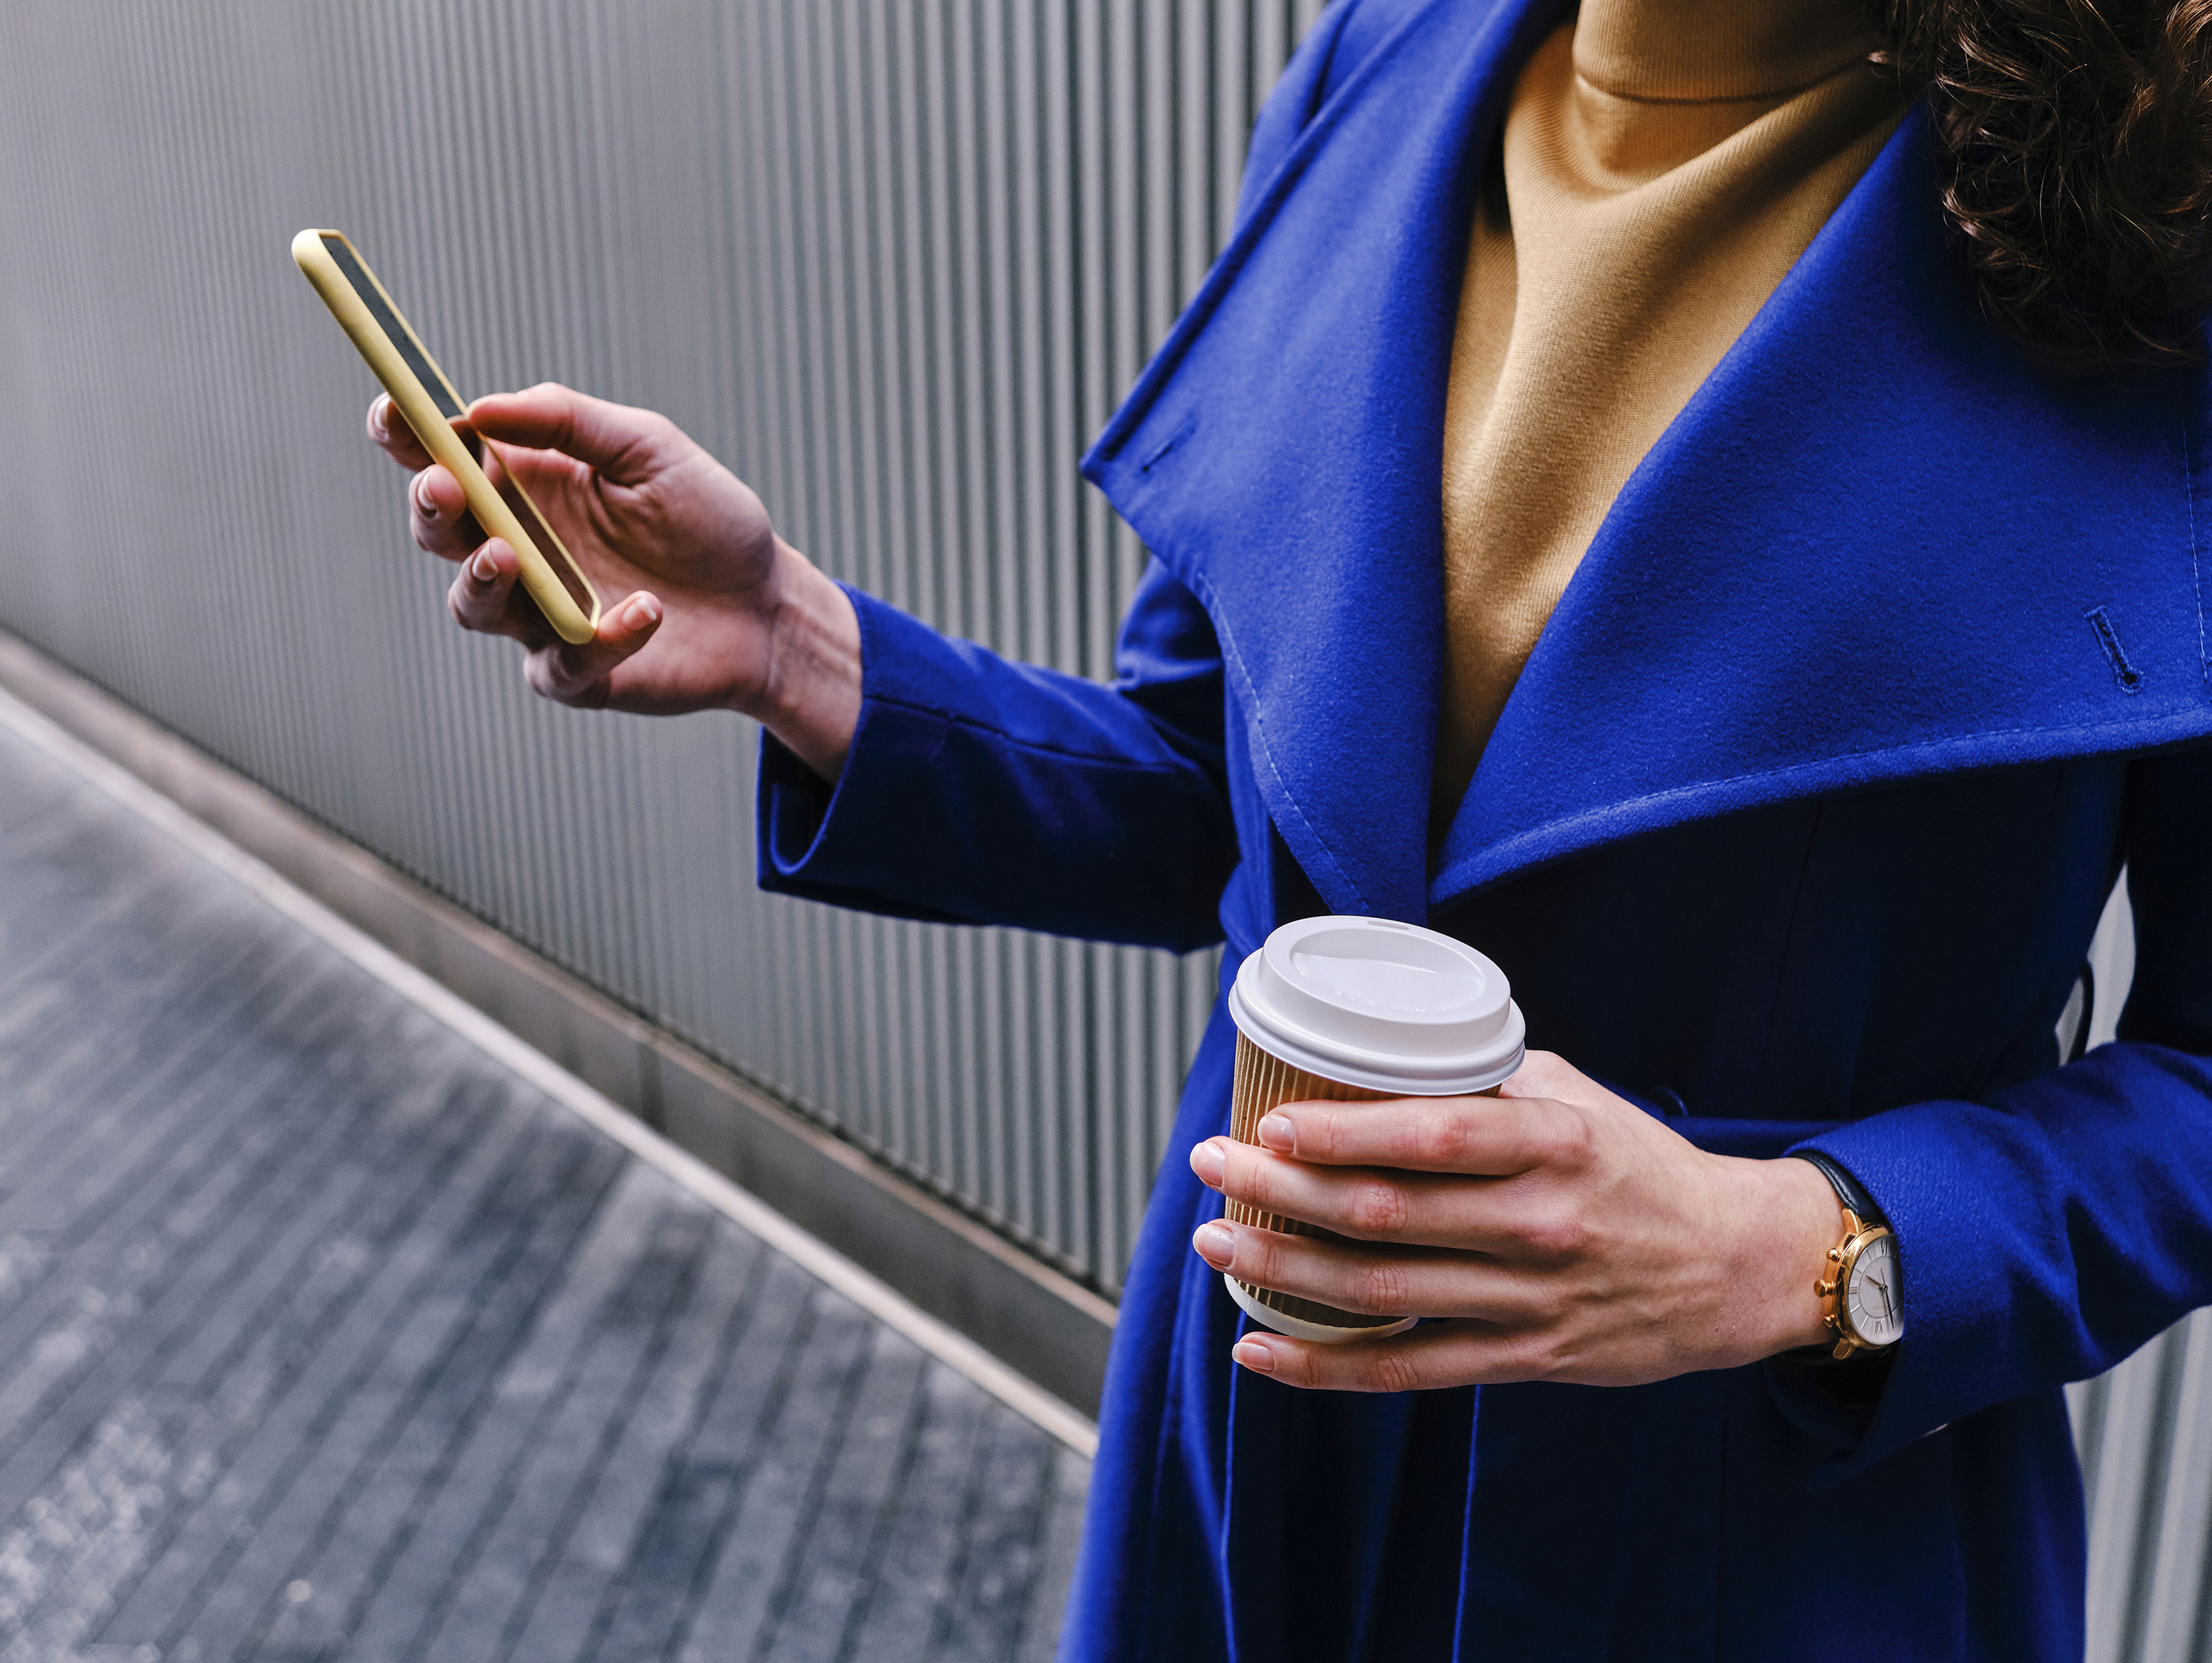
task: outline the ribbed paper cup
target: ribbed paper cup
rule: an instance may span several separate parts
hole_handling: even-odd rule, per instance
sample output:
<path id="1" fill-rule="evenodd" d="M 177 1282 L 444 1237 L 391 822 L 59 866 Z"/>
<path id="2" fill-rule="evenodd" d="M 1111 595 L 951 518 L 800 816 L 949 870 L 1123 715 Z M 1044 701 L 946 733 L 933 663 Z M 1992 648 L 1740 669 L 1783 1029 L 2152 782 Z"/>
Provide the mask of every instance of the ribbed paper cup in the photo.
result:
<path id="1" fill-rule="evenodd" d="M 1377 1102 L 1416 1096 L 1492 1096 L 1521 1063 L 1524 1026 L 1501 971 L 1471 947 L 1436 932 L 1386 920 L 1333 916 L 1284 925 L 1242 966 L 1228 1000 L 1238 1032 L 1232 1096 L 1231 1136 L 1256 1147 L 1258 1122 L 1272 1108 L 1291 1101 Z M 1332 1343 L 1401 1332 L 1418 1319 L 1353 1313 L 1224 1276 L 1231 1296 L 1258 1324 L 1296 1338 Z M 1287 1234 L 1330 1240 L 1344 1239 L 1320 1227 L 1231 1201 L 1224 1214 L 1232 1222 Z"/>

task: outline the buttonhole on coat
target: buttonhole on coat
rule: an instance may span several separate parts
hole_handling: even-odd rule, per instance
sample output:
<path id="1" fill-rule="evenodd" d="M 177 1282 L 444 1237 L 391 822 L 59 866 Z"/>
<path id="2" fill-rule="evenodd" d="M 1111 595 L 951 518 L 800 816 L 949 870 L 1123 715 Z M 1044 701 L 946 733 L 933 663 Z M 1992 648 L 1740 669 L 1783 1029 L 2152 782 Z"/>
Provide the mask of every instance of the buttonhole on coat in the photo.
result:
<path id="1" fill-rule="evenodd" d="M 1139 472 L 1148 472 L 1194 431 L 1197 424 L 1196 416 L 1186 415 L 1165 439 L 1143 457 L 1139 464 Z"/>
<path id="2" fill-rule="evenodd" d="M 2142 683 L 2142 674 L 2129 659 L 2120 642 L 2105 607 L 2101 605 L 2092 609 L 2084 615 L 2094 631 L 2109 662 L 2116 681 L 2124 691 L 2131 695 L 2141 693 Z"/>

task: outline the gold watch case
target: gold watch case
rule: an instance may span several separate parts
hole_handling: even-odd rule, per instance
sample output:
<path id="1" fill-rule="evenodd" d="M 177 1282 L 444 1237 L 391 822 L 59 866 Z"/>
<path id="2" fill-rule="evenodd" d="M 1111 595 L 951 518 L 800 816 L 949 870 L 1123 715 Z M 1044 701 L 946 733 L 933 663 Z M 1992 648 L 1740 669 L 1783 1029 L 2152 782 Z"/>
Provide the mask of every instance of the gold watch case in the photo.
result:
<path id="1" fill-rule="evenodd" d="M 1814 1290 L 1823 1302 L 1822 1323 L 1835 1338 L 1832 1356 L 1841 1361 L 1861 1350 L 1879 1350 L 1896 1343 L 1897 1336 L 1878 1340 L 1862 1333 L 1851 1318 L 1849 1292 L 1863 1257 L 1875 1243 L 1887 1240 L 1893 1243 L 1887 1255 L 1894 1256 L 1894 1234 L 1885 1225 L 1869 1225 L 1847 1206 L 1843 1211 L 1844 1230 L 1843 1240 L 1826 1254 L 1832 1272 L 1814 1283 Z"/>

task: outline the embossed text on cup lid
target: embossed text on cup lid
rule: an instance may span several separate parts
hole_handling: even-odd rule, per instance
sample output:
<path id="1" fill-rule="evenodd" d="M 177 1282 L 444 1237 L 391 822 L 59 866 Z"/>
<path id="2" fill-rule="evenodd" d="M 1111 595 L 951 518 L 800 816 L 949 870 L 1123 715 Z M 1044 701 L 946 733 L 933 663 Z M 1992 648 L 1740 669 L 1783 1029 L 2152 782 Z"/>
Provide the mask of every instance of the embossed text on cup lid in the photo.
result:
<path id="1" fill-rule="evenodd" d="M 1350 1086 L 1412 1095 L 1450 1095 L 1488 1089 L 1517 1070 L 1525 1047 L 1525 1025 L 1503 973 L 1482 954 L 1453 938 L 1418 926 L 1356 915 L 1298 920 L 1278 928 L 1241 966 L 1229 996 L 1231 1015 L 1248 1039 L 1287 1063 Z"/>

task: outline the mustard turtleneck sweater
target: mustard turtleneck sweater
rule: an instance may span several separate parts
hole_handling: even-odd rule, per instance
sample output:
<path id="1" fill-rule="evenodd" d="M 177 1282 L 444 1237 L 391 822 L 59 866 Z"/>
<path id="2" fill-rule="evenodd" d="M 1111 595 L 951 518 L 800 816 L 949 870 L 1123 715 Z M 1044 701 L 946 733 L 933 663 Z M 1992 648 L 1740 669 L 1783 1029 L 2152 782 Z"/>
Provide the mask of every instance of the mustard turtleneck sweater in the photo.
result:
<path id="1" fill-rule="evenodd" d="M 1475 216 L 1450 367 L 1443 484 L 1447 645 L 1437 758 L 1437 818 L 1448 822 L 1536 640 L 1620 489 L 1864 171 L 1903 113 L 1905 92 L 1868 57 L 1881 46 L 1854 0 L 1584 0 L 1578 17 L 1547 39 L 1521 73 Z"/>

